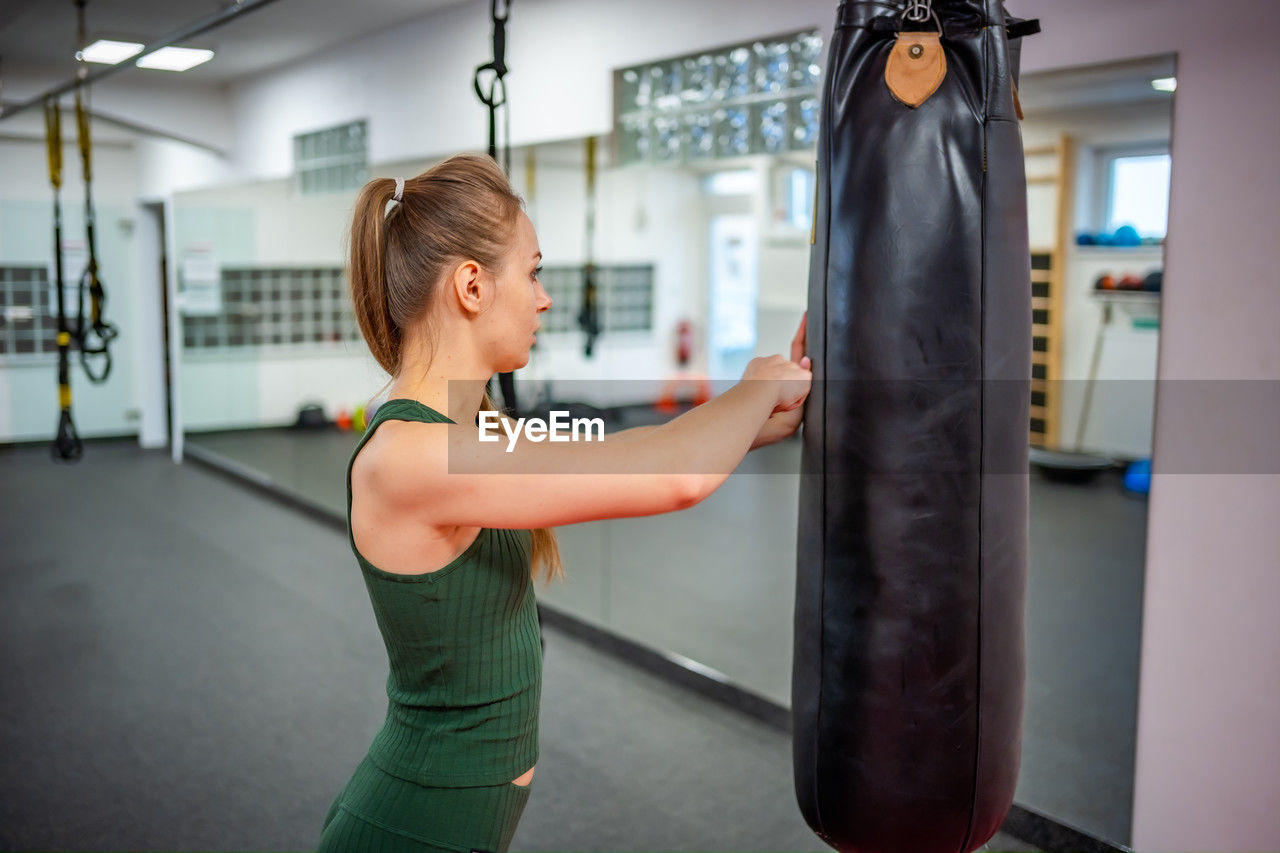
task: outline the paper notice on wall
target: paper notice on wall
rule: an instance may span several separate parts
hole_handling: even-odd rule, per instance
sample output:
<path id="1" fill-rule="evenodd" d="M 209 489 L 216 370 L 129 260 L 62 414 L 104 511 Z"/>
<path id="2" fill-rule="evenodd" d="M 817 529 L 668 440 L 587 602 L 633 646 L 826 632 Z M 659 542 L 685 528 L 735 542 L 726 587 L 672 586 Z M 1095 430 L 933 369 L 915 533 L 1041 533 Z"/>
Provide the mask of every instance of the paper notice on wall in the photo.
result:
<path id="1" fill-rule="evenodd" d="M 63 239 L 62 244 L 62 269 L 64 312 L 68 318 L 78 318 L 78 305 L 80 281 L 88 266 L 88 253 L 86 243 L 79 239 Z M 49 284 L 49 314 L 55 316 L 58 309 L 56 282 L 57 268 L 55 259 L 49 266 L 47 280 Z M 90 310 L 90 295 L 87 291 L 84 296 L 86 312 Z"/>
<path id="2" fill-rule="evenodd" d="M 188 316 L 203 316 L 216 315 L 222 311 L 222 297 L 220 271 L 216 256 L 208 244 L 193 244 L 185 248 L 182 256 L 178 306 L 181 313 Z"/>

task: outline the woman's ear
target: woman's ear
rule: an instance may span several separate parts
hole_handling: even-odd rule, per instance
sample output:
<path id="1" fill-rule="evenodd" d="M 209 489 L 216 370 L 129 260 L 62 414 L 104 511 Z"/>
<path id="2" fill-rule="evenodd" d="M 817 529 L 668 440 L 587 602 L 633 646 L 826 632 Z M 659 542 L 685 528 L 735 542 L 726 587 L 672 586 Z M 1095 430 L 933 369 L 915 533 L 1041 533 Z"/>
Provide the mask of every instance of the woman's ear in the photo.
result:
<path id="1" fill-rule="evenodd" d="M 483 272 L 475 261 L 467 260 L 458 265 L 455 269 L 450 282 L 454 294 L 464 310 L 474 313 L 478 313 L 483 309 L 486 298 Z"/>

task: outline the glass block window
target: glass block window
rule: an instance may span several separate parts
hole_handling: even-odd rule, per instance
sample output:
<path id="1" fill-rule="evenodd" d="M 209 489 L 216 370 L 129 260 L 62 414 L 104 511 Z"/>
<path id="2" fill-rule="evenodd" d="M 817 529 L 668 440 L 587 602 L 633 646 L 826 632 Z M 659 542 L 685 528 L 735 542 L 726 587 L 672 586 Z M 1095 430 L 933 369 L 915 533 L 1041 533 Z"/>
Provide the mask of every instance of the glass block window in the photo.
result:
<path id="1" fill-rule="evenodd" d="M 367 120 L 360 120 L 343 125 L 294 136 L 294 158 L 297 190 L 302 194 L 309 195 L 358 189 L 368 180 L 367 161 Z"/>
<path id="2" fill-rule="evenodd" d="M 629 331 L 651 331 L 653 326 L 653 266 L 649 264 L 632 265 L 598 265 L 594 273 L 601 333 Z M 552 306 L 543 316 L 544 332 L 569 332 L 580 331 L 577 318 L 582 305 L 583 266 L 554 266 L 546 265 L 540 277 L 544 288 L 552 299 Z"/>
<path id="3" fill-rule="evenodd" d="M 220 276 L 221 307 L 214 313 L 183 316 L 183 344 L 188 349 L 270 347 L 362 340 L 348 293 L 344 270 L 340 267 L 304 268 L 222 268 Z"/>
<path id="4" fill-rule="evenodd" d="M 19 360 L 23 357 L 57 353 L 57 316 L 56 291 L 49 282 L 49 272 L 47 266 L 29 265 L 0 265 L 0 360 Z M 75 323 L 76 301 L 76 288 L 63 284 L 69 323 Z M 73 334 L 70 346 L 71 351 L 79 348 Z M 79 287 L 78 277 L 73 283 Z"/>
<path id="5" fill-rule="evenodd" d="M 810 30 L 615 71 L 615 129 L 620 140 L 619 163 L 684 163 L 745 155 L 814 148 L 820 111 L 822 40 L 819 30 Z"/>

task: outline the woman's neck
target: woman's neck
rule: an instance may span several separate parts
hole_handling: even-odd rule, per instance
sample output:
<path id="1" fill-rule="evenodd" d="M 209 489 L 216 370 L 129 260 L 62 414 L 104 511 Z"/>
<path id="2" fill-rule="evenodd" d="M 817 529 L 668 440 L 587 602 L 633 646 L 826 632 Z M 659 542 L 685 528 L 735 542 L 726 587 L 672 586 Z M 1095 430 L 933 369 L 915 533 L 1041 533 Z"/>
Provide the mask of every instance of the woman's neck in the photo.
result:
<path id="1" fill-rule="evenodd" d="M 456 423 L 475 423 L 487 384 L 487 380 L 468 380 L 429 376 L 413 383 L 398 378 L 390 388 L 388 399 L 413 399 L 445 415 Z"/>

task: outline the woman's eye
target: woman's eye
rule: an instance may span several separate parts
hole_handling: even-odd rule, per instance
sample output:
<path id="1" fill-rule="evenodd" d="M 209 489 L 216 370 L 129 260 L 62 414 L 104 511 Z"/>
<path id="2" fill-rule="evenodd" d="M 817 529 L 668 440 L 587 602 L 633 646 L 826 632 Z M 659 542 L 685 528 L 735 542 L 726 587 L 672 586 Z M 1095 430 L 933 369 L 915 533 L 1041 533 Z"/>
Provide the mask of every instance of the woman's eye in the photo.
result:
<path id="1" fill-rule="evenodd" d="M 540 275 L 543 270 L 543 266 L 538 266 L 533 272 L 533 278 L 538 279 Z"/>

